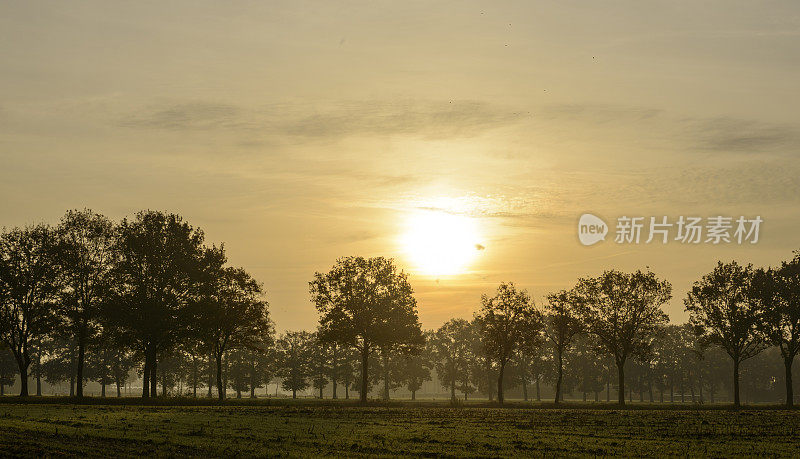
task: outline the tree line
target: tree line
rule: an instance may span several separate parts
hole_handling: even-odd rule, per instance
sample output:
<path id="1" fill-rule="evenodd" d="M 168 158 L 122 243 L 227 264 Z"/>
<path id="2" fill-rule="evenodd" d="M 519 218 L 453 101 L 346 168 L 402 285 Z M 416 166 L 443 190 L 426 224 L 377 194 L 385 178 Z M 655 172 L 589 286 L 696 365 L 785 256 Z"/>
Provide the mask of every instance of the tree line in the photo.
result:
<path id="1" fill-rule="evenodd" d="M 116 385 L 118 395 L 133 373 L 140 375 L 143 397 L 164 396 L 178 388 L 196 397 L 201 387 L 223 400 L 230 387 L 240 396 L 277 379 L 293 396 L 312 387 L 321 397 L 328 386 L 336 399 L 341 386 L 346 399 L 354 389 L 363 403 L 375 388 L 388 400 L 391 391 L 404 387 L 413 397 L 434 375 L 453 400 L 478 393 L 503 404 L 508 390 L 520 390 L 527 401 L 534 386 L 539 400 L 541 382 L 553 387 L 555 404 L 575 390 L 609 400 L 612 386 L 621 406 L 637 392 L 640 400 L 674 400 L 676 388 L 682 400 L 689 389 L 692 400 L 713 400 L 723 387 L 740 406 L 741 364 L 750 358 L 771 369 L 747 375 L 753 391 L 775 386 L 778 379 L 769 362 L 782 362 L 786 405 L 793 405 L 792 364 L 800 346 L 800 255 L 771 269 L 722 262 L 695 283 L 684 300 L 690 318 L 687 324 L 670 324 L 663 308 L 672 298 L 672 285 L 649 271 L 622 272 L 610 269 L 597 276 L 580 278 L 571 288 L 549 294 L 545 305 L 536 305 L 528 293 L 512 283 L 501 283 L 494 295 L 483 295 L 472 319 L 453 318 L 435 330 L 422 330 L 408 276 L 388 258 L 344 257 L 327 272 L 315 273 L 309 285 L 310 296 L 320 315 L 316 331 L 288 331 L 276 337 L 262 285 L 243 269 L 228 265 L 223 246 L 206 245 L 203 232 L 174 214 L 147 210 L 116 223 L 90 210 L 68 211 L 57 226 L 41 224 L 3 230 L 0 236 L 0 337 L 7 349 L 0 353 L 0 391 L 19 375 L 21 396 L 28 396 L 28 376 L 34 376 L 40 396 L 42 379 L 52 384 L 70 381 L 70 394 L 82 398 L 85 381 L 100 382 L 104 396 L 107 385 Z"/>

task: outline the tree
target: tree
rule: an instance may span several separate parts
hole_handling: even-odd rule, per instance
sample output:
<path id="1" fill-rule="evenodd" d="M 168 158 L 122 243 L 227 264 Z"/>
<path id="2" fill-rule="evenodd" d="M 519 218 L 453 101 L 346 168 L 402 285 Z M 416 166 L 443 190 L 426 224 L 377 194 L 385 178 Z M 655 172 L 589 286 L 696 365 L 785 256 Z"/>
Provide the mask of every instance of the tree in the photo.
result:
<path id="1" fill-rule="evenodd" d="M 0 345 L 0 396 L 5 395 L 5 386 L 11 386 L 14 384 L 16 376 L 18 372 L 18 367 L 13 354 L 5 345 Z"/>
<path id="2" fill-rule="evenodd" d="M 586 330 L 597 338 L 606 352 L 613 356 L 618 370 L 618 401 L 620 405 L 625 406 L 625 364 L 629 357 L 647 353 L 652 344 L 653 337 L 660 326 L 666 323 L 668 318 L 661 308 L 671 297 L 671 285 L 666 280 L 660 280 L 651 272 L 638 271 L 629 274 L 614 270 L 609 270 L 595 278 L 580 278 L 574 292 L 577 296 L 576 309 L 576 316 L 580 318 Z"/>
<path id="3" fill-rule="evenodd" d="M 308 380 L 311 376 L 310 361 L 310 357 L 312 342 L 312 335 L 306 331 L 297 331 L 293 332 L 287 332 L 282 335 L 277 342 L 277 347 L 279 358 L 279 376 L 283 378 L 282 385 L 283 389 L 291 391 L 294 399 L 297 395 L 297 391 L 302 391 L 309 387 L 309 382 Z"/>
<path id="4" fill-rule="evenodd" d="M 779 347 L 785 370 L 785 379 L 786 407 L 793 407 L 793 393 L 792 370 L 793 362 L 800 349 L 800 251 L 796 251 L 795 256 L 791 261 L 783 262 L 779 269 L 766 271 L 766 279 L 770 283 L 762 291 L 766 296 L 764 303 L 764 321 L 759 321 L 769 343 Z"/>
<path id="5" fill-rule="evenodd" d="M 423 383 L 431 379 L 430 362 L 426 359 L 424 355 L 405 355 L 399 357 L 398 368 L 401 381 L 411 393 L 411 399 L 416 400 L 416 392 L 421 389 Z"/>
<path id="6" fill-rule="evenodd" d="M 558 404 L 562 399 L 561 387 L 563 379 L 563 363 L 564 353 L 568 351 L 572 343 L 574 336 L 583 331 L 583 326 L 575 315 L 575 306 L 578 300 L 574 292 L 564 290 L 547 296 L 548 303 L 545 309 L 545 323 L 544 332 L 547 340 L 553 348 L 555 355 L 557 374 L 555 389 L 554 403 Z"/>
<path id="7" fill-rule="evenodd" d="M 319 398 L 323 399 L 323 390 L 328 384 L 328 376 L 330 373 L 330 359 L 329 345 L 323 342 L 318 339 L 318 334 L 314 333 L 311 338 L 311 342 L 309 348 L 309 369 L 312 379 L 312 386 L 319 391 Z"/>
<path id="8" fill-rule="evenodd" d="M 263 294 L 262 287 L 242 268 L 223 267 L 225 259 L 223 249 L 212 248 L 205 250 L 200 299 L 192 304 L 194 328 L 205 343 L 211 348 L 215 358 L 218 393 L 219 400 L 225 399 L 225 387 L 222 383 L 222 362 L 224 354 L 232 347 L 242 348 L 263 345 L 263 340 L 271 338 L 271 322 L 269 318 L 267 302 L 261 298 Z"/>
<path id="9" fill-rule="evenodd" d="M 718 262 L 714 270 L 695 283 L 685 299 L 685 306 L 690 315 L 690 322 L 703 342 L 717 345 L 723 348 L 732 360 L 733 366 L 734 407 L 740 407 L 739 387 L 739 367 L 742 362 L 760 353 L 766 346 L 764 336 L 759 331 L 760 324 L 763 319 L 762 304 L 759 298 L 763 298 L 763 284 L 766 272 L 755 272 L 752 265 L 742 266 L 735 262 L 726 263 Z"/>
<path id="10" fill-rule="evenodd" d="M 459 375 L 469 375 L 470 355 L 470 335 L 473 331 L 468 320 L 456 318 L 445 323 L 430 336 L 435 369 L 438 377 L 443 386 L 450 389 L 451 399 L 456 399 L 455 393 L 458 386 Z"/>
<path id="11" fill-rule="evenodd" d="M 71 210 L 66 213 L 56 231 L 58 238 L 57 256 L 59 273 L 62 279 L 63 287 L 61 294 L 60 308 L 63 324 L 72 334 L 76 340 L 78 352 L 77 361 L 77 380 L 82 382 L 87 344 L 98 331 L 102 302 L 108 300 L 111 283 L 111 271 L 114 260 L 115 233 L 113 223 L 107 218 L 86 209 L 82 211 Z M 83 384 L 78 384 L 76 396 L 83 397 Z"/>
<path id="12" fill-rule="evenodd" d="M 120 223 L 115 248 L 118 258 L 118 263 L 114 270 L 116 291 L 116 308 L 113 316 L 120 327 L 128 331 L 131 341 L 144 353 L 143 384 L 142 398 L 156 395 L 157 375 L 157 357 L 164 350 L 168 350 L 187 331 L 189 320 L 187 307 L 196 296 L 200 283 L 202 247 L 204 236 L 201 230 L 193 228 L 178 215 L 154 211 L 142 211 L 132 220 L 125 219 Z"/>
<path id="13" fill-rule="evenodd" d="M 28 369 L 32 361 L 31 350 L 31 343 L 50 329 L 54 320 L 54 300 L 58 291 L 56 263 L 54 255 L 55 239 L 52 229 L 44 224 L 22 228 L 16 228 L 4 231 L 0 236 L 0 338 L 12 351 L 18 366 L 21 381 L 20 396 L 28 396 Z"/>
<path id="14" fill-rule="evenodd" d="M 482 307 L 475 317 L 486 353 L 492 359 L 497 362 L 499 368 L 497 390 L 499 403 L 504 404 L 504 390 L 503 385 L 504 371 L 506 366 L 514 354 L 524 342 L 528 334 L 541 330 L 542 324 L 541 314 L 536 310 L 526 290 L 518 290 L 513 283 L 501 283 L 495 296 L 482 295 Z"/>
<path id="15" fill-rule="evenodd" d="M 310 282 L 310 293 L 320 315 L 320 338 L 324 341 L 354 347 L 359 351 L 361 359 L 361 402 L 366 404 L 369 384 L 369 358 L 371 353 L 379 348 L 389 351 L 399 347 L 405 352 L 415 352 L 424 342 L 412 290 L 406 274 L 396 268 L 391 259 L 382 258 L 347 257 L 339 259 L 328 273 L 315 273 L 314 280 Z"/>

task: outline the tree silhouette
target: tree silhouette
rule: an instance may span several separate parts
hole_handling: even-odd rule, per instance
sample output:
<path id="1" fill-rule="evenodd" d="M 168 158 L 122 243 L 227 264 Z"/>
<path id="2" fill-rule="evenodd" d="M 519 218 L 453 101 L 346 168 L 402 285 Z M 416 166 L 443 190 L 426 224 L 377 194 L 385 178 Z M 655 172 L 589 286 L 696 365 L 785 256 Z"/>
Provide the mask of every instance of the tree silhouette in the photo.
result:
<path id="1" fill-rule="evenodd" d="M 671 285 L 666 281 L 660 280 L 651 272 L 636 271 L 630 274 L 612 270 L 603 272 L 598 278 L 580 278 L 574 292 L 578 298 L 576 305 L 577 316 L 581 318 L 586 330 L 596 336 L 605 351 L 614 357 L 618 372 L 618 404 L 625 406 L 625 365 L 629 357 L 643 354 L 649 350 L 658 327 L 666 323 L 668 318 L 661 308 L 671 297 Z"/>
<path id="2" fill-rule="evenodd" d="M 19 396 L 28 397 L 28 369 L 32 360 L 31 345 L 34 340 L 42 336 L 51 328 L 54 321 L 54 301 L 59 288 L 57 282 L 53 231 L 47 225 L 38 225 L 21 228 L 14 228 L 0 234 L 0 338 L 12 351 L 17 362 L 21 383 Z"/>
<path id="3" fill-rule="evenodd" d="M 219 400 L 225 399 L 225 386 L 221 384 L 222 378 L 223 357 L 230 348 L 238 348 L 264 346 L 271 338 L 271 324 L 268 313 L 267 303 L 262 298 L 262 287 L 242 268 L 223 267 L 224 255 L 221 249 L 206 249 L 205 260 L 199 298 L 191 307 L 195 329 L 203 341 L 211 348 L 215 358 L 218 395 Z"/>
<path id="4" fill-rule="evenodd" d="M 130 332 L 132 341 L 141 349 L 145 357 L 143 373 L 143 397 L 155 396 L 157 381 L 157 357 L 162 350 L 170 348 L 187 329 L 189 321 L 187 306 L 196 296 L 200 281 L 203 232 L 189 225 L 178 215 L 152 211 L 142 211 L 132 220 L 123 219 L 119 226 L 118 236 L 115 246 L 119 259 L 114 272 L 117 290 L 117 310 L 115 315 L 118 325 Z"/>
<path id="5" fill-rule="evenodd" d="M 382 258 L 347 257 L 339 259 L 328 273 L 316 273 L 314 280 L 310 282 L 310 294 L 320 314 L 320 340 L 357 348 L 361 358 L 361 387 L 360 396 L 363 404 L 367 401 L 369 382 L 369 358 L 371 353 L 379 349 L 389 352 L 396 350 L 410 353 L 422 346 L 424 342 L 412 290 L 405 273 L 397 270 L 391 259 Z"/>
<path id="6" fill-rule="evenodd" d="M 784 362 L 786 402 L 787 407 L 793 407 L 793 385 L 792 370 L 793 362 L 800 349 L 800 250 L 793 259 L 788 262 L 784 261 L 778 269 L 766 271 L 766 277 L 767 285 L 762 285 L 761 294 L 765 296 L 763 304 L 765 317 L 760 323 L 769 343 L 779 347 L 782 358 Z"/>
<path id="7" fill-rule="evenodd" d="M 14 384 L 16 376 L 18 372 L 18 367 L 14 356 L 10 349 L 4 345 L 0 345 L 0 396 L 5 395 L 5 386 L 10 386 Z"/>
<path id="8" fill-rule="evenodd" d="M 536 310 L 527 292 L 523 290 L 517 290 L 513 283 L 501 283 L 494 297 L 490 297 L 486 295 L 482 295 L 482 307 L 475 317 L 484 347 L 485 351 L 490 358 L 497 362 L 499 371 L 497 387 L 498 401 L 502 405 L 504 401 L 504 372 L 506 366 L 514 354 L 524 342 L 528 334 L 541 330 L 542 324 L 541 314 Z"/>
<path id="9" fill-rule="evenodd" d="M 547 340 L 554 351 L 557 376 L 555 386 L 554 404 L 558 404 L 562 399 L 561 389 L 563 378 L 563 363 L 564 353 L 568 351 L 575 336 L 583 330 L 583 325 L 575 315 L 576 305 L 579 299 L 574 292 L 565 290 L 547 296 L 548 302 L 545 308 L 545 314 L 544 319 L 545 323 L 544 332 Z"/>
<path id="10" fill-rule="evenodd" d="M 115 232 L 113 223 L 107 218 L 87 209 L 82 211 L 72 210 L 67 212 L 56 230 L 58 239 L 57 255 L 59 274 L 62 278 L 63 287 L 59 309 L 64 325 L 74 335 L 77 345 L 77 381 L 83 380 L 84 365 L 87 345 L 99 330 L 99 324 L 103 302 L 110 300 L 111 273 L 114 262 L 114 252 Z M 83 384 L 78 384 L 76 396 L 83 397 Z"/>
<path id="11" fill-rule="evenodd" d="M 690 322 L 704 342 L 717 345 L 724 349 L 732 360 L 733 366 L 733 379 L 734 407 L 740 407 L 739 378 L 740 363 L 753 357 L 767 347 L 763 336 L 758 329 L 763 318 L 762 303 L 757 299 L 762 292 L 756 291 L 762 287 L 766 273 L 756 273 L 751 265 L 742 266 L 735 262 L 725 263 L 719 262 L 712 272 L 703 276 L 700 281 L 695 282 L 685 301 L 686 309 L 690 314 Z"/>
<path id="12" fill-rule="evenodd" d="M 278 374 L 282 377 L 282 388 L 292 392 L 292 397 L 296 399 L 297 391 L 302 391 L 309 387 L 309 379 L 311 375 L 310 363 L 313 343 L 312 334 L 306 331 L 297 331 L 293 332 L 286 332 L 277 340 L 277 348 L 279 359 L 279 370 Z"/>
<path id="13" fill-rule="evenodd" d="M 470 355 L 471 348 L 470 335 L 473 331 L 469 321 L 462 319 L 451 319 L 430 335 L 430 340 L 436 373 L 443 386 L 450 389 L 451 399 L 455 399 L 460 375 L 469 375 Z"/>

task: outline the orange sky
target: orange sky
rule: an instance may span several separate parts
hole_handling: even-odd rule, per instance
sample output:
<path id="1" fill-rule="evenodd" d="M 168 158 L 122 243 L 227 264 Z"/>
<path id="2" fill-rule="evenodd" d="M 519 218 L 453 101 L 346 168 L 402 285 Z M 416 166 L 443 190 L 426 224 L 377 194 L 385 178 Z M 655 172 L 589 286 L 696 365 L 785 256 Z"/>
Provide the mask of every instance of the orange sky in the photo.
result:
<path id="1" fill-rule="evenodd" d="M 502 281 L 515 281 L 538 298 L 608 268 L 631 270 L 648 266 L 674 284 L 675 298 L 667 310 L 674 320 L 684 320 L 682 300 L 689 285 L 721 259 L 773 265 L 799 247 L 800 95 L 796 83 L 800 62 L 800 6 L 795 2 L 636 2 L 293 2 L 151 2 L 119 3 L 7 2 L 0 7 L 0 225 L 12 226 L 40 220 L 56 222 L 66 209 L 88 207 L 118 219 L 145 207 L 177 212 L 205 230 L 211 242 L 225 242 L 232 263 L 246 268 L 264 282 L 278 329 L 311 328 L 317 321 L 306 287 L 314 271 L 328 269 L 339 255 L 391 256 L 412 274 L 424 327 L 434 327 L 453 316 L 470 317 L 481 297 Z M 613 222 L 619 216 L 739 215 L 763 217 L 760 243 L 753 245 L 614 244 L 612 239 L 584 248 L 576 238 L 577 218 L 587 211 Z M 472 229 L 469 262 L 454 276 L 428 276 L 409 246 L 424 247 L 425 224 L 445 215 L 468 220 Z"/>

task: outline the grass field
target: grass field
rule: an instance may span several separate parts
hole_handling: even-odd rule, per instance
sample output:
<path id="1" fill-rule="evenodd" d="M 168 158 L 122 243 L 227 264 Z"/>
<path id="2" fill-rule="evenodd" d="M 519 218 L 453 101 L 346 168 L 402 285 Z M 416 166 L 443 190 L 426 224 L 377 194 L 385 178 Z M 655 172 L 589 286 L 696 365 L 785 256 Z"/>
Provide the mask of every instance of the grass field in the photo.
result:
<path id="1" fill-rule="evenodd" d="M 136 456 L 150 455 L 171 456 L 304 456 L 315 455 L 358 456 L 367 455 L 484 456 L 585 456 L 608 455 L 645 456 L 800 456 L 800 412 L 771 409 L 740 410 L 656 409 L 601 410 L 588 408 L 546 409 L 499 408 L 480 406 L 456 408 L 430 403 L 364 407 L 332 403 L 239 404 L 216 406 L 173 406 L 93 404 L 85 405 L 51 403 L 16 404 L 0 403 L 0 451 L 3 455 Z"/>

